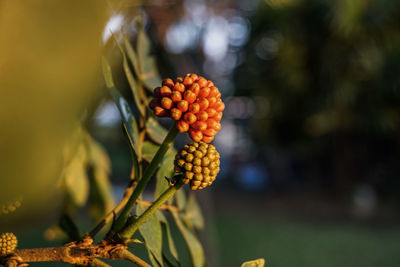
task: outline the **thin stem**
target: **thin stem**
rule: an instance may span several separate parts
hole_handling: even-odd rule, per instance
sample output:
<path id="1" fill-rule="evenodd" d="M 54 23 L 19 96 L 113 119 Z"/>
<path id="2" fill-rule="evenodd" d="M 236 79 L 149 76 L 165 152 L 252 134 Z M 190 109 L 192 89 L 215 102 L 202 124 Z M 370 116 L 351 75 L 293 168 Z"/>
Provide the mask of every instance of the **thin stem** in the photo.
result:
<path id="1" fill-rule="evenodd" d="M 90 266 L 105 267 L 112 267 L 112 266 L 104 262 L 99 259 L 96 258 L 94 259 L 90 262 Z"/>
<path id="2" fill-rule="evenodd" d="M 159 210 L 164 210 L 172 212 L 179 212 L 179 208 L 175 206 L 166 204 L 164 204 L 160 206 Z M 152 202 L 146 201 L 139 199 L 135 202 L 142 204 L 144 206 L 148 207 L 152 205 L 154 203 Z"/>
<path id="3" fill-rule="evenodd" d="M 127 218 L 133 207 L 136 201 L 141 194 L 145 187 L 156 170 L 158 166 L 162 160 L 165 154 L 173 143 L 173 141 L 178 133 L 178 130 L 175 123 L 174 123 L 157 152 L 153 158 L 151 162 L 144 172 L 143 176 L 138 183 L 134 191 L 129 200 L 122 211 L 115 224 L 113 230 L 117 231 L 122 228 L 125 223 Z"/>
<path id="4" fill-rule="evenodd" d="M 127 260 L 141 267 L 151 267 L 151 265 L 150 265 L 126 249 L 122 250 L 118 250 L 118 251 L 114 253 L 112 253 L 116 255 L 118 259 L 122 259 Z"/>
<path id="5" fill-rule="evenodd" d="M 175 185 L 170 187 L 161 195 L 159 197 L 142 215 L 131 224 L 126 226 L 120 233 L 120 237 L 124 240 L 129 240 L 139 227 L 141 225 L 147 221 L 163 204 L 178 191 L 184 183 L 180 178 Z"/>
<path id="6" fill-rule="evenodd" d="M 115 215 L 116 214 L 125 206 L 131 196 L 133 192 L 135 183 L 133 179 L 131 179 L 129 183 L 129 184 L 125 190 L 123 197 L 119 203 L 115 206 L 113 210 L 108 213 L 90 232 L 89 235 L 93 238 L 107 223 L 111 222 Z"/>

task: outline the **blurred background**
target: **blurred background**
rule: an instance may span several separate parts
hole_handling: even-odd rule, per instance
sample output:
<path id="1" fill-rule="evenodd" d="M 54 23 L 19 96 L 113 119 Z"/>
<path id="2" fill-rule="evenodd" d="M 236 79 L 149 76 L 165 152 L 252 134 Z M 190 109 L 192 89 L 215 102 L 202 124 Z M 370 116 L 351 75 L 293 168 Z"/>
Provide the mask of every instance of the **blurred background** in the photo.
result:
<path id="1" fill-rule="evenodd" d="M 220 90 L 226 106 L 221 130 L 213 143 L 221 153 L 221 172 L 213 187 L 196 193 L 205 214 L 206 227 L 201 235 L 211 266 L 239 266 L 242 261 L 265 257 L 268 266 L 400 266 L 400 260 L 400 193 L 400 2 L 393 0 L 245 0 L 206 1 L 202 0 L 153 1 L 145 2 L 127 1 L 108 2 L 107 10 L 113 10 L 101 16 L 102 27 L 96 36 L 102 39 L 106 51 L 115 50 L 115 43 L 111 37 L 111 31 L 118 36 L 121 28 L 135 42 L 137 35 L 136 24 L 139 17 L 152 43 L 152 51 L 162 78 L 183 76 L 187 73 L 197 73 L 213 81 Z M 99 81 L 96 88 L 89 93 L 94 95 L 91 108 L 87 111 L 85 125 L 92 136 L 106 148 L 111 160 L 111 177 L 117 200 L 129 176 L 131 165 L 129 149 L 121 130 L 121 120 L 118 110 Z M 120 68 L 120 76 L 115 79 L 126 96 L 130 96 L 129 86 Z M 180 136 L 177 145 L 189 142 L 188 137 Z"/>

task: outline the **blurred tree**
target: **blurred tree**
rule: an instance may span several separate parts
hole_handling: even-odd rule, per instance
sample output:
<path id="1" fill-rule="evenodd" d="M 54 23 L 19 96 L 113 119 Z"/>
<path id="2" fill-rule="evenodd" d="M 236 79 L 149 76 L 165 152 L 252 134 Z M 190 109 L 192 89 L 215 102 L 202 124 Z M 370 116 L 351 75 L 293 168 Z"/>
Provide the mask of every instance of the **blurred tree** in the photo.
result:
<path id="1" fill-rule="evenodd" d="M 329 183 L 332 178 L 336 189 L 348 189 L 358 182 L 367 182 L 377 185 L 386 190 L 397 181 L 399 152 L 400 120 L 400 32 L 399 27 L 400 3 L 393 1 L 320 1 L 268 0 L 261 3 L 257 13 L 251 18 L 252 26 L 252 33 L 246 49 L 247 59 L 234 76 L 240 95 L 262 96 L 266 101 L 262 104 L 269 107 L 266 115 L 253 118 L 253 132 L 257 142 L 293 151 L 292 155 L 305 163 L 305 169 L 318 169 L 318 179 Z"/>

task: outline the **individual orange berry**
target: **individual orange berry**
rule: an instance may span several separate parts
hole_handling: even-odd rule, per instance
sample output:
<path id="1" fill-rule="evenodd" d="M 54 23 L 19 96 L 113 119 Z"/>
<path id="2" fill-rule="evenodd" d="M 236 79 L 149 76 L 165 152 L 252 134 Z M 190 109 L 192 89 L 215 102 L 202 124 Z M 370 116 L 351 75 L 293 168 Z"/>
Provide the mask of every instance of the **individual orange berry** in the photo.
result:
<path id="1" fill-rule="evenodd" d="M 196 101 L 200 106 L 200 109 L 204 111 L 205 110 L 209 107 L 209 101 L 205 98 L 201 98 Z"/>
<path id="2" fill-rule="evenodd" d="M 220 100 L 215 104 L 214 105 L 214 106 L 217 111 L 218 112 L 222 112 L 225 108 L 225 104 Z"/>
<path id="3" fill-rule="evenodd" d="M 154 112 L 156 116 L 161 117 L 165 117 L 169 116 L 170 113 L 169 110 L 163 108 L 159 106 L 157 106 L 154 108 Z"/>
<path id="4" fill-rule="evenodd" d="M 161 87 L 160 92 L 161 96 L 164 97 L 170 97 L 172 93 L 172 92 L 171 88 L 170 88 L 166 86 L 162 86 L 164 87 Z"/>
<path id="5" fill-rule="evenodd" d="M 196 96 L 198 95 L 200 91 L 200 87 L 198 83 L 193 83 L 191 87 L 188 89 L 193 92 L 194 92 Z"/>
<path id="6" fill-rule="evenodd" d="M 213 105 L 217 102 L 217 98 L 214 96 L 210 96 L 206 99 L 209 101 L 209 107 L 213 107 Z"/>
<path id="7" fill-rule="evenodd" d="M 192 139 L 196 142 L 198 142 L 202 140 L 203 136 L 202 132 L 200 131 L 193 130 L 189 130 L 189 134 Z"/>
<path id="8" fill-rule="evenodd" d="M 222 112 L 220 112 L 216 114 L 213 118 L 214 119 L 219 122 L 222 118 Z"/>
<path id="9" fill-rule="evenodd" d="M 197 122 L 193 123 L 193 128 L 200 131 L 203 131 L 207 129 L 207 123 L 204 121 L 195 121 Z"/>
<path id="10" fill-rule="evenodd" d="M 181 100 L 182 100 L 182 94 L 178 91 L 173 91 L 171 97 L 171 98 L 173 102 L 177 102 Z"/>
<path id="11" fill-rule="evenodd" d="M 206 111 L 203 110 L 201 111 L 197 114 L 196 113 L 197 120 L 204 121 L 206 121 L 208 119 L 208 115 Z"/>
<path id="12" fill-rule="evenodd" d="M 161 106 L 166 109 L 171 109 L 173 106 L 173 102 L 171 98 L 167 97 L 163 97 L 161 100 Z"/>
<path id="13" fill-rule="evenodd" d="M 161 106 L 161 99 L 159 98 L 154 98 L 154 100 L 153 98 L 149 104 L 149 106 L 152 110 L 153 109 L 157 106 Z"/>
<path id="14" fill-rule="evenodd" d="M 189 102 L 189 104 L 193 103 L 196 99 L 196 94 L 193 92 L 189 90 L 188 90 L 186 91 L 185 91 L 184 95 L 184 99 Z"/>
<path id="15" fill-rule="evenodd" d="M 218 133 L 217 132 L 215 129 L 207 128 L 209 129 L 202 130 L 203 135 L 210 136 L 214 136 Z"/>
<path id="16" fill-rule="evenodd" d="M 182 115 L 182 111 L 180 109 L 176 108 L 172 108 L 171 111 L 171 118 L 175 120 L 180 120 L 180 119 Z"/>
<path id="17" fill-rule="evenodd" d="M 194 82 L 198 80 L 198 75 L 194 74 L 191 74 L 190 77 Z"/>
<path id="18" fill-rule="evenodd" d="M 165 86 L 167 86 L 172 89 L 174 86 L 174 81 L 173 83 L 172 79 L 168 78 L 166 80 L 165 78 L 162 82 L 162 85 Z"/>
<path id="19" fill-rule="evenodd" d="M 208 81 L 203 77 L 199 77 L 198 81 L 197 82 L 200 86 L 202 88 L 207 86 Z"/>
<path id="20" fill-rule="evenodd" d="M 206 111 L 208 115 L 209 118 L 210 116 L 210 118 L 215 116 L 217 113 L 217 111 L 213 108 L 209 108 L 207 109 L 206 110 Z"/>
<path id="21" fill-rule="evenodd" d="M 209 143 L 213 141 L 214 137 L 215 136 L 209 136 L 203 135 L 202 141 L 206 143 Z"/>
<path id="22" fill-rule="evenodd" d="M 189 130 L 189 125 L 186 121 L 182 120 L 179 120 L 177 123 L 177 127 L 180 133 L 181 132 L 185 132 Z"/>
<path id="23" fill-rule="evenodd" d="M 183 81 L 183 85 L 184 84 L 186 88 L 188 88 L 193 84 L 193 80 L 189 77 L 185 77 Z"/>
<path id="24" fill-rule="evenodd" d="M 207 87 L 211 87 L 215 85 L 214 84 L 213 82 L 209 80 L 207 84 Z"/>
<path id="25" fill-rule="evenodd" d="M 221 124 L 218 122 L 216 126 L 213 128 L 217 131 L 219 131 L 221 128 Z"/>
<path id="26" fill-rule="evenodd" d="M 208 87 L 205 87 L 201 88 L 201 89 L 198 95 L 199 98 L 205 98 L 209 95 L 210 91 L 210 88 Z"/>
<path id="27" fill-rule="evenodd" d="M 215 129 L 216 125 L 217 127 L 218 122 L 215 120 L 211 118 L 206 121 L 207 125 L 207 128 Z"/>
<path id="28" fill-rule="evenodd" d="M 209 96 L 213 96 L 217 97 L 217 96 L 219 93 L 219 91 L 217 87 L 213 86 L 211 87 L 210 88 L 210 92 Z"/>
<path id="29" fill-rule="evenodd" d="M 198 113 L 200 110 L 200 105 L 197 103 L 193 103 L 189 105 L 189 111 L 193 113 L 194 114 Z"/>
<path id="30" fill-rule="evenodd" d="M 180 93 L 184 93 L 185 89 L 185 87 L 182 83 L 178 82 L 177 82 L 174 87 L 173 90 L 175 91 L 179 91 Z"/>
<path id="31" fill-rule="evenodd" d="M 184 120 L 190 124 L 191 124 L 195 122 L 196 122 L 197 118 L 196 115 L 192 114 L 194 113 L 188 112 L 184 114 Z"/>
<path id="32" fill-rule="evenodd" d="M 155 97 L 157 98 L 161 98 L 162 97 L 160 91 L 161 87 L 156 87 L 153 92 Z"/>
<path id="33" fill-rule="evenodd" d="M 184 100 L 182 100 L 177 103 L 177 108 L 181 110 L 182 112 L 186 112 L 188 109 L 189 105 L 188 101 Z"/>
<path id="34" fill-rule="evenodd" d="M 178 77 L 175 79 L 175 83 L 179 83 L 177 82 L 182 83 L 183 82 L 183 78 L 182 77 Z"/>

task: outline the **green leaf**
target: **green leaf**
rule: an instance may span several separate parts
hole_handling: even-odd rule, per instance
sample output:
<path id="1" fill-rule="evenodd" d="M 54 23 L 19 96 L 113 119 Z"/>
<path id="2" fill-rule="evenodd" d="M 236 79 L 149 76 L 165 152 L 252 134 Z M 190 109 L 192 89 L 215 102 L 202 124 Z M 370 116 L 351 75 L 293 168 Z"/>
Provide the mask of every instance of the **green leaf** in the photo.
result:
<path id="1" fill-rule="evenodd" d="M 155 257 L 147 245 L 146 246 L 147 250 L 149 259 L 153 267 L 157 267 L 160 266 L 160 265 L 156 259 L 155 258 Z"/>
<path id="2" fill-rule="evenodd" d="M 265 263 L 265 260 L 263 258 L 259 258 L 261 259 L 258 259 L 250 261 L 245 262 L 240 266 L 243 267 L 264 267 Z"/>
<path id="3" fill-rule="evenodd" d="M 146 130 L 150 137 L 153 141 L 159 144 L 161 144 L 168 133 L 168 131 L 159 124 L 157 120 L 152 117 L 149 117 L 146 123 Z"/>
<path id="4" fill-rule="evenodd" d="M 88 196 L 89 190 L 89 184 L 87 175 L 86 170 L 87 158 L 87 154 L 84 145 L 80 144 L 75 154 L 63 171 L 63 175 L 68 195 L 76 206 L 83 206 L 86 202 Z"/>
<path id="5" fill-rule="evenodd" d="M 179 209 L 180 210 L 184 210 L 186 205 L 186 197 L 185 193 L 183 189 L 179 190 L 178 190 L 175 195 L 176 203 Z"/>
<path id="6" fill-rule="evenodd" d="M 199 241 L 195 235 L 187 228 L 186 227 L 181 220 L 178 213 L 174 212 L 172 212 L 173 217 L 178 228 L 182 234 L 187 245 L 189 249 L 192 261 L 194 267 L 204 267 L 205 263 L 205 259 L 203 249 L 200 242 Z"/>
<path id="7" fill-rule="evenodd" d="M 185 208 L 185 212 L 183 218 L 184 221 L 186 225 L 190 228 L 203 229 L 204 227 L 204 219 L 200 208 L 193 192 L 192 191 L 189 195 L 186 207 Z"/>
<path id="8" fill-rule="evenodd" d="M 156 214 L 153 214 L 146 223 L 142 224 L 139 228 L 140 233 L 144 239 L 146 245 L 153 255 L 161 267 L 163 265 L 162 254 L 162 231 L 160 222 Z M 142 214 L 147 208 L 143 204 L 139 203 L 137 205 L 136 212 L 138 216 Z"/>
<path id="9" fill-rule="evenodd" d="M 112 209 L 114 205 L 114 199 L 112 193 L 112 188 L 111 184 L 109 180 L 109 175 L 111 167 L 110 161 L 106 152 L 105 149 L 88 134 L 86 134 L 87 138 L 86 137 L 87 142 L 86 142 L 89 154 L 89 163 L 91 167 L 89 174 L 90 189 L 89 202 L 90 213 L 93 219 L 97 221 Z"/>
<path id="10" fill-rule="evenodd" d="M 151 162 L 151 161 L 156 153 L 159 147 L 160 146 L 156 145 L 151 142 L 147 141 L 146 140 L 143 144 L 142 149 L 142 156 L 147 162 Z"/>
<path id="11" fill-rule="evenodd" d="M 168 222 L 165 216 L 161 211 L 157 211 L 157 215 L 159 219 L 163 226 L 166 233 L 168 243 L 169 247 L 169 250 L 171 254 L 175 259 L 178 263 L 179 261 L 178 254 L 175 245 L 170 229 Z"/>
<path id="12" fill-rule="evenodd" d="M 140 71 L 138 59 L 136 53 L 129 40 L 125 33 L 122 33 L 124 40 L 125 49 L 128 57 L 132 65 L 137 76 L 140 77 Z"/>
<path id="13" fill-rule="evenodd" d="M 139 92 L 138 89 L 136 81 L 130 68 L 127 59 L 125 52 L 114 35 L 113 36 L 115 41 L 120 50 L 123 60 L 123 68 L 127 79 L 131 89 L 136 106 L 143 117 L 145 116 L 145 106 L 143 106 L 140 100 Z"/>
<path id="14" fill-rule="evenodd" d="M 107 88 L 108 88 L 114 101 L 118 108 L 129 140 L 130 141 L 133 163 L 137 175 L 139 169 L 138 156 L 138 154 L 140 158 L 141 150 L 139 144 L 139 133 L 137 123 L 135 118 L 133 115 L 128 103 L 122 96 L 114 85 L 110 66 L 106 59 L 102 57 L 103 72 Z"/>
<path id="15" fill-rule="evenodd" d="M 139 24 L 139 31 L 137 41 L 137 50 L 140 72 L 140 78 L 143 83 L 147 89 L 151 91 L 156 87 L 161 85 L 161 79 L 159 75 L 155 58 L 156 57 L 150 56 L 151 44 L 149 39 L 144 31 L 143 27 Z"/>

